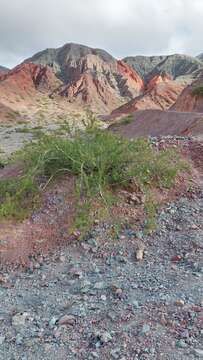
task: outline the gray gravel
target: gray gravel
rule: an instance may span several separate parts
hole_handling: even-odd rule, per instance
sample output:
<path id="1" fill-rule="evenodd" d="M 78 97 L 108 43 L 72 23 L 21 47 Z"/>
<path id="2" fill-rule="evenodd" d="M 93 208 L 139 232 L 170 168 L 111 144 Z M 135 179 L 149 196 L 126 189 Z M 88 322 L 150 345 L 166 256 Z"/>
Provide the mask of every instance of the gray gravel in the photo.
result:
<path id="1" fill-rule="evenodd" d="M 127 360 L 145 359 L 190 360 L 203 358 L 203 258 L 202 254 L 203 244 L 203 192 L 192 199 L 182 198 L 178 201 L 168 205 L 158 213 L 158 229 L 152 236 L 145 236 L 142 227 L 136 232 L 129 228 L 123 229 L 117 240 L 111 238 L 109 225 L 97 225 L 82 243 L 75 243 L 49 257 L 44 258 L 39 254 L 30 261 L 30 267 L 25 271 L 2 272 L 0 279 L 0 359 L 13 360 L 30 360 L 95 359 L 106 360 L 110 359 Z M 135 252 L 140 243 L 144 246 L 144 259 L 137 262 Z"/>

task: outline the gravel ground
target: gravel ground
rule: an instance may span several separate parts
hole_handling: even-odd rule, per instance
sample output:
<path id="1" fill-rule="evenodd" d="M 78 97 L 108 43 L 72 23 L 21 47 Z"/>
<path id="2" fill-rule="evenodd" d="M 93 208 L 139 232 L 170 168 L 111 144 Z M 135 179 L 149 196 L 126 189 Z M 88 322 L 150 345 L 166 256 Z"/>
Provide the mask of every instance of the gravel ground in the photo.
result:
<path id="1" fill-rule="evenodd" d="M 127 360 L 145 359 L 190 360 L 203 358 L 203 224 L 203 194 L 201 192 L 192 199 L 182 198 L 175 202 L 169 204 L 158 213 L 158 229 L 152 236 L 145 236 L 141 226 L 139 231 L 135 232 L 128 228 L 123 229 L 117 240 L 111 238 L 111 228 L 106 225 L 97 225 L 82 243 L 75 243 L 49 257 L 37 256 L 31 259 L 29 268 L 25 272 L 14 271 L 0 274 L 0 359 L 13 360 L 34 360 L 95 359 L 106 360 L 110 359 Z"/>

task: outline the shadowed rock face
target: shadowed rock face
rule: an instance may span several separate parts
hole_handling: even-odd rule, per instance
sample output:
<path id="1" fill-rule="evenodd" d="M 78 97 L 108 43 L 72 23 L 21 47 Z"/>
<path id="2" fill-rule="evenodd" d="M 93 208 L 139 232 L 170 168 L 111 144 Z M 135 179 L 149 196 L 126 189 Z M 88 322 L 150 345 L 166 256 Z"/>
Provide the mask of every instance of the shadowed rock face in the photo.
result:
<path id="1" fill-rule="evenodd" d="M 112 112 L 112 116 L 118 116 L 124 114 L 130 114 L 138 110 L 153 109 L 165 110 L 171 107 L 174 103 L 184 88 L 184 84 L 180 82 L 173 81 L 170 76 L 165 74 L 161 75 L 158 75 L 151 79 L 147 85 L 144 94 L 139 96 L 135 98 L 129 102 L 116 109 Z"/>
<path id="2" fill-rule="evenodd" d="M 199 74 L 198 78 L 192 84 L 187 86 L 182 93 L 181 93 L 176 102 L 171 108 L 173 110 L 187 112 L 185 111 L 195 112 L 199 112 L 203 113 L 203 94 L 201 95 L 196 95 L 194 94 L 194 90 L 200 88 L 198 87 L 203 87 L 203 69 Z"/>
<path id="3" fill-rule="evenodd" d="M 196 71 L 203 68 L 203 63 L 197 58 L 185 55 L 175 54 L 174 55 L 164 56 L 150 56 L 152 57 L 145 56 L 141 56 L 127 57 L 122 60 L 130 65 L 145 81 L 148 81 L 155 76 L 163 72 L 163 71 L 170 75 L 174 80 L 181 76 L 186 76 L 188 77 Z"/>
<path id="4" fill-rule="evenodd" d="M 68 101 L 91 106 L 93 110 L 101 112 L 109 112 L 114 108 L 142 93 L 144 89 L 144 85 L 143 81 L 137 73 L 129 66 L 122 61 L 118 61 L 109 54 L 103 50 L 98 49 L 94 49 L 84 46 L 70 43 L 58 49 L 49 49 L 42 51 L 26 61 L 31 62 L 36 64 L 49 65 L 63 83 L 62 87 L 58 89 L 51 95 L 61 95 L 67 98 Z"/>

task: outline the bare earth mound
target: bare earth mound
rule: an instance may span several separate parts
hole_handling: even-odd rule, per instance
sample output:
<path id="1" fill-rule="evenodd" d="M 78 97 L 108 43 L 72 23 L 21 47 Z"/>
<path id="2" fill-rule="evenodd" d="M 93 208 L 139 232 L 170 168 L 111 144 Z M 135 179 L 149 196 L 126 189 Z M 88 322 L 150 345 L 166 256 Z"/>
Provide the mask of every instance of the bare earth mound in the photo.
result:
<path id="1" fill-rule="evenodd" d="M 183 136 L 194 135 L 203 135 L 203 114 L 199 113 L 184 113 L 173 111 L 149 110 L 145 110 L 141 111 L 137 111 L 132 114 L 132 121 L 126 124 L 125 121 L 121 121 L 110 126 L 110 130 L 114 132 L 119 133 L 129 138 L 132 138 L 142 136 L 156 136 L 179 135 Z"/>

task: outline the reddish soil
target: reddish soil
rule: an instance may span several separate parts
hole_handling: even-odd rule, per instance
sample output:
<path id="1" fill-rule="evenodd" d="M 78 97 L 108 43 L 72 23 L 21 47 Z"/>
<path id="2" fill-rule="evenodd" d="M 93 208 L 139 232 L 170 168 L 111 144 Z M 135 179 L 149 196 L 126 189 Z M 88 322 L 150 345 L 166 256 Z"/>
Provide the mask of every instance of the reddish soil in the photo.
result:
<path id="1" fill-rule="evenodd" d="M 30 256 L 40 254 L 46 254 L 57 247 L 67 245 L 69 241 L 77 238 L 71 234 L 75 213 L 76 200 L 74 195 L 75 179 L 68 177 L 64 177 L 44 192 L 41 209 L 35 211 L 30 218 L 21 223 L 17 223 L 14 221 L 5 221 L 0 224 L 0 261 L 2 265 L 14 263 L 26 265 L 29 261 Z M 195 190 L 202 180 L 203 168 L 203 142 L 198 140 L 164 140 L 160 139 L 156 144 L 157 149 L 162 149 L 168 147 L 175 147 L 180 149 L 184 157 L 193 163 L 193 187 Z M 112 209 L 111 217 L 117 218 L 121 217 L 135 226 L 144 220 L 144 207 L 142 197 L 138 189 L 127 189 L 129 190 L 120 194 L 122 200 L 120 204 Z M 178 177 L 174 188 L 169 191 L 155 189 L 154 194 L 161 205 L 178 198 L 183 194 L 187 193 L 188 183 L 188 175 L 184 173 Z M 20 166 L 13 166 L 0 170 L 0 179 L 21 175 L 21 171 Z M 193 192 L 186 195 L 192 196 Z"/>
<path id="2" fill-rule="evenodd" d="M 203 136 L 203 114 L 199 113 L 184 113 L 173 111 L 149 110 L 139 111 L 133 112 L 132 117 L 133 117 L 131 122 L 126 124 L 121 122 L 116 122 L 108 128 L 114 132 L 125 136 L 131 138 L 142 136 L 164 136 L 173 135 L 187 136 L 194 135 L 198 136 L 202 134 Z"/>
<path id="3" fill-rule="evenodd" d="M 19 263 L 26 264 L 32 254 L 45 253 L 54 248 L 67 242 L 70 238 L 70 233 L 75 211 L 74 184 L 75 182 L 73 178 L 68 177 L 61 180 L 44 193 L 43 198 L 43 204 L 39 210 L 35 211 L 31 217 L 22 223 L 17 223 L 14 221 L 5 221 L 0 224 L 0 264 L 13 263 Z M 11 173 L 14 173 L 15 169 L 9 169 L 6 176 L 11 176 Z M 5 176 L 6 169 L 2 169 L 2 173 Z"/>

